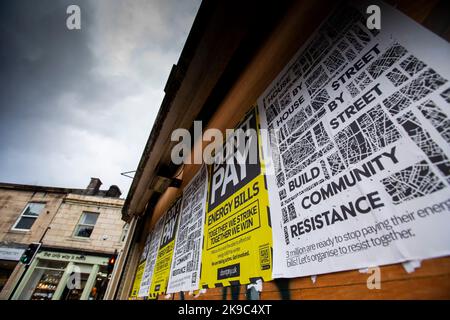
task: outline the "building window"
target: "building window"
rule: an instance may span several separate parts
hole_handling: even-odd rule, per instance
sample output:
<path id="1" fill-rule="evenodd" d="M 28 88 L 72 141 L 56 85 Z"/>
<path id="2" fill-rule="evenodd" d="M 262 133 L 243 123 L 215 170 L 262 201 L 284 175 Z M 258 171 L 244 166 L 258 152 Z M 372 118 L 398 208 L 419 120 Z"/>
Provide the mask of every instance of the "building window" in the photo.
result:
<path id="1" fill-rule="evenodd" d="M 25 208 L 16 222 L 13 228 L 13 230 L 26 230 L 26 231 L 30 230 L 35 221 L 39 216 L 42 210 L 45 206 L 45 203 L 28 203 L 28 204 Z"/>
<path id="2" fill-rule="evenodd" d="M 84 212 L 83 213 L 80 220 L 75 230 L 74 236 L 78 237 L 89 238 L 91 235 L 99 215 L 98 213 Z"/>

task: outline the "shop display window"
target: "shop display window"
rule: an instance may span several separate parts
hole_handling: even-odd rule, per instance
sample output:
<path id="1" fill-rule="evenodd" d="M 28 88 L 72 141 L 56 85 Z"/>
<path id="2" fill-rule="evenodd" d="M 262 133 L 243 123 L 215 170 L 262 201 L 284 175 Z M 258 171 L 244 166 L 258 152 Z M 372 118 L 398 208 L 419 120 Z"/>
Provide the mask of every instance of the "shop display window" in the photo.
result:
<path id="1" fill-rule="evenodd" d="M 96 280 L 92 288 L 88 299 L 91 300 L 102 300 L 106 292 L 107 287 L 109 279 L 106 266 L 101 266 L 98 273 L 97 272 Z"/>
<path id="2" fill-rule="evenodd" d="M 54 294 L 62 276 L 67 265 L 67 262 L 59 261 L 43 260 L 39 260 L 39 261 L 34 271 L 25 288 L 22 292 L 20 299 L 31 300 L 51 300 Z"/>

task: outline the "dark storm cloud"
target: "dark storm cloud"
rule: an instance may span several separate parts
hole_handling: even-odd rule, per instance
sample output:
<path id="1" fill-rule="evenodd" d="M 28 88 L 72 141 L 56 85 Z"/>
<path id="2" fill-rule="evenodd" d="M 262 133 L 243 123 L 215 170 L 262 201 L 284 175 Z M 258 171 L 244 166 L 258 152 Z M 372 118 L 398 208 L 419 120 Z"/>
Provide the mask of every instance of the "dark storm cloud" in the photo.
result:
<path id="1" fill-rule="evenodd" d="M 88 35 L 84 32 L 70 32 L 65 28 L 66 10 L 69 1 L 3 1 L 0 13 L 0 37 L 1 41 L 0 58 L 1 69 L 0 80 L 1 93 L 0 98 L 1 114 L 0 141 L 3 146 L 9 146 L 12 141 L 32 139 L 26 143 L 33 147 L 33 128 L 49 115 L 64 112 L 55 108 L 50 102 L 63 91 L 77 86 L 79 79 L 84 78 L 94 62 L 92 56 L 87 47 Z M 89 14 L 84 19 L 88 24 Z M 81 5 L 88 6 L 87 2 Z"/>
<path id="2" fill-rule="evenodd" d="M 198 7 L 198 1 L 177 1 L 97 0 L 93 1 L 12 0 L 0 2 L 0 120 L 0 181 L 73 187 L 84 187 L 90 176 L 100 177 L 105 184 L 118 184 L 125 192 L 131 181 L 121 176 L 120 172 L 135 169 L 163 95 L 162 90 L 172 64 L 176 62 Z M 71 31 L 66 28 L 66 7 L 72 3 L 81 7 L 81 30 Z"/>

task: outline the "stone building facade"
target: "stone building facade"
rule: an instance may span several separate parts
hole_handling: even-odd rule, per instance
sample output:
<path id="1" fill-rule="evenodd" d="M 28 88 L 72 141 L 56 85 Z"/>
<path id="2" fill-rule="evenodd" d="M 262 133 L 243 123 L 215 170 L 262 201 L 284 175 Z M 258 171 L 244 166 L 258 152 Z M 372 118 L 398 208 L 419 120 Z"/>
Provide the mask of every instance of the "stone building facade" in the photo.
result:
<path id="1" fill-rule="evenodd" d="M 116 261 L 120 260 L 128 226 L 121 218 L 121 210 L 124 200 L 120 198 L 121 193 L 118 187 L 113 185 L 108 190 L 99 190 L 102 183 L 99 178 L 92 178 L 86 189 L 73 189 L 0 183 L 0 299 L 35 299 L 39 300 L 76 299 L 106 299 L 109 281 L 115 274 L 107 267 L 111 257 L 116 257 Z M 26 266 L 18 261 L 30 243 L 40 243 L 41 246 L 31 264 Z M 74 285 L 70 286 L 71 281 Z"/>

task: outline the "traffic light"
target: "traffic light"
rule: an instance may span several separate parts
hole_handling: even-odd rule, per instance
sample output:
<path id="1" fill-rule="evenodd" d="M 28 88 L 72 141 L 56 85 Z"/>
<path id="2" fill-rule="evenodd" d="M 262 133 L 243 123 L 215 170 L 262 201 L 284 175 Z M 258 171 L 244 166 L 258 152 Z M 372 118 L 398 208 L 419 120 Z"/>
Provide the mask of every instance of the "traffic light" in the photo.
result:
<path id="1" fill-rule="evenodd" d="M 115 254 L 111 256 L 108 261 L 108 267 L 107 265 L 108 270 L 108 274 L 112 273 L 117 258 L 117 254 Z"/>
<path id="2" fill-rule="evenodd" d="M 41 243 L 31 243 L 21 256 L 20 261 L 22 264 L 29 265 L 33 259 L 39 249 L 41 245 Z"/>

